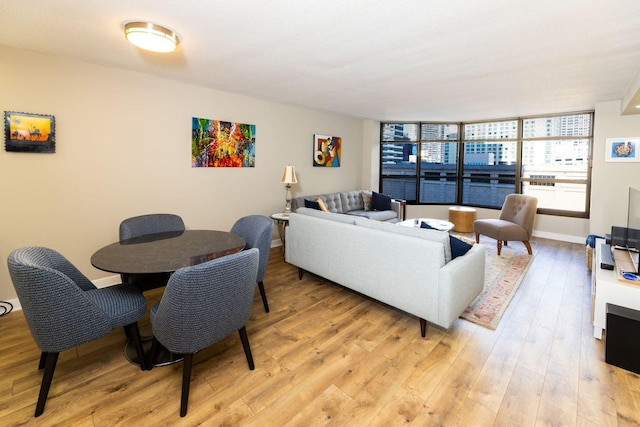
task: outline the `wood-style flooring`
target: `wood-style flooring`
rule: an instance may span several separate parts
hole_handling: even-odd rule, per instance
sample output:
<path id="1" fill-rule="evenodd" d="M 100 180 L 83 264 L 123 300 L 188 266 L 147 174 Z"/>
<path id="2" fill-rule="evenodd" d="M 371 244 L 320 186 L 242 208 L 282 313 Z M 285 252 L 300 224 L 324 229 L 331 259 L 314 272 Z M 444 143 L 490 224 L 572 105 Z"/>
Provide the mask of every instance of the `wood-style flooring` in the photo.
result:
<path id="1" fill-rule="evenodd" d="M 256 368 L 250 372 L 237 334 L 196 355 L 187 417 L 179 418 L 182 363 L 142 372 L 123 356 L 124 331 L 114 331 L 102 340 L 61 353 L 43 416 L 32 418 L 42 375 L 37 368 L 40 352 L 33 342 L 21 311 L 0 317 L 0 425 L 79 426 L 149 425 L 300 426 L 324 425 L 337 426 L 545 426 L 640 426 L 640 376 L 604 363 L 604 342 L 592 338 L 590 276 L 585 264 L 585 246 L 540 239 L 533 240 L 534 260 L 521 286 L 495 332 L 460 319 L 447 331 L 429 325 L 426 338 L 421 338 L 418 319 L 307 273 L 300 281 L 296 268 L 285 263 L 280 248 L 272 249 L 265 284 L 271 311 L 265 314 L 258 291 L 247 328 Z M 162 289 L 146 293 L 149 306 L 160 299 Z M 494 246 L 496 242 L 483 237 L 480 243 Z M 341 268 L 339 260 L 326 268 Z M 148 316 L 143 322 L 143 331 L 148 330 Z"/>

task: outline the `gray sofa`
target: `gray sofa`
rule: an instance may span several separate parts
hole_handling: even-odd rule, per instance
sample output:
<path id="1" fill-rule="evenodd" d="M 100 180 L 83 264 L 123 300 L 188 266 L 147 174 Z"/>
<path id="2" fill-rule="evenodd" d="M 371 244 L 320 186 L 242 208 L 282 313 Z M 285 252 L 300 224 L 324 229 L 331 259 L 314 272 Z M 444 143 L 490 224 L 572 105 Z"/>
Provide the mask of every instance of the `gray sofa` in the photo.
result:
<path id="1" fill-rule="evenodd" d="M 404 219 L 403 201 L 391 199 L 391 210 L 376 210 L 366 209 L 363 194 L 370 197 L 372 192 L 363 190 L 354 190 L 332 193 L 297 197 L 292 200 L 292 211 L 294 212 L 299 208 L 305 208 L 305 200 L 314 201 L 318 198 L 322 199 L 327 208 L 330 212 L 350 215 L 359 216 L 379 221 L 383 221 L 395 223 Z"/>
<path id="2" fill-rule="evenodd" d="M 298 208 L 297 212 L 290 215 L 286 233 L 285 260 L 299 269 L 300 278 L 305 270 L 416 316 L 420 319 L 421 333 L 425 337 L 427 321 L 447 329 L 484 288 L 485 250 L 481 245 L 474 245 L 467 253 L 452 260 L 448 232 L 416 228 L 376 221 L 361 217 L 325 212 L 307 208 Z"/>

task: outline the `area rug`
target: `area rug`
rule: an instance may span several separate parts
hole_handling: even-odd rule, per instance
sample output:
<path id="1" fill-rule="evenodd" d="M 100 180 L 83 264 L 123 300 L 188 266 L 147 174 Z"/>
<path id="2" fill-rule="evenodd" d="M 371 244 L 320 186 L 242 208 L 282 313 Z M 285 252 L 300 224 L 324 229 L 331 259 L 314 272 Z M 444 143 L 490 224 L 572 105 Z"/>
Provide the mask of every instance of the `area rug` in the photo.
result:
<path id="1" fill-rule="evenodd" d="M 476 299 L 463 313 L 460 317 L 464 319 L 490 329 L 496 329 L 499 322 L 521 283 L 533 259 L 526 251 L 519 251 L 503 245 L 501 256 L 497 256 L 497 251 L 495 245 L 484 245 L 486 250 L 485 267 L 485 283 L 484 290 Z"/>

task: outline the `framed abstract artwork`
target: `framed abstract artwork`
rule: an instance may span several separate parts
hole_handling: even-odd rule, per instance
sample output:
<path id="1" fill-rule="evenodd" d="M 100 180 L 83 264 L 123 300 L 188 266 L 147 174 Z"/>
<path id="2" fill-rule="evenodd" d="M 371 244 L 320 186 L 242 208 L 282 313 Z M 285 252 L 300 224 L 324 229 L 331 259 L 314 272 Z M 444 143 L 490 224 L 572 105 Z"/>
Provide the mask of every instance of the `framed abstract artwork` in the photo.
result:
<path id="1" fill-rule="evenodd" d="M 342 138 L 335 136 L 319 135 L 314 135 L 313 156 L 313 167 L 340 167 L 341 154 Z"/>
<path id="2" fill-rule="evenodd" d="M 255 144 L 256 126 L 252 124 L 245 124 L 192 117 L 192 167 L 255 167 Z"/>
<path id="3" fill-rule="evenodd" d="M 24 152 L 55 153 L 55 119 L 53 115 L 48 115 L 40 114 L 5 111 L 5 150 L 9 152 Z"/>
<path id="4" fill-rule="evenodd" d="M 640 145 L 640 138 L 607 138 L 605 146 L 605 162 L 640 162 L 640 156 L 638 152 Z"/>

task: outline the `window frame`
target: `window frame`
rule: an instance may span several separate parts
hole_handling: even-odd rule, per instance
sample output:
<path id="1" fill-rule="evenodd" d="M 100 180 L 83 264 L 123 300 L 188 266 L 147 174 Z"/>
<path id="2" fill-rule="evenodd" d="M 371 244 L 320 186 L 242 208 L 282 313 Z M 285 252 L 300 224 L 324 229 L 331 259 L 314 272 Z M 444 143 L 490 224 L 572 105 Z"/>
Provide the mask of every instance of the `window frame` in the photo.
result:
<path id="1" fill-rule="evenodd" d="M 513 193 L 522 193 L 525 185 L 540 185 L 549 188 L 555 188 L 557 184 L 576 184 L 585 186 L 585 205 L 582 211 L 538 207 L 538 213 L 556 216 L 583 218 L 590 218 L 590 200 L 592 169 L 594 110 L 590 110 L 501 119 L 461 122 L 423 121 L 388 121 L 380 122 L 380 135 L 379 186 L 378 191 L 382 192 L 385 180 L 394 179 L 411 179 L 415 181 L 415 193 L 412 200 L 408 198 L 407 203 L 413 205 L 454 205 L 481 207 L 491 209 L 498 209 L 502 207 L 464 203 L 464 186 L 467 181 L 480 179 L 479 175 L 471 177 L 465 177 L 465 167 L 464 163 L 465 149 L 465 143 L 486 142 L 492 143 L 511 142 L 516 142 L 515 175 L 513 179 Z M 544 177 L 523 177 L 523 147 L 526 142 L 545 141 L 552 141 L 575 140 L 588 140 L 588 157 L 586 161 L 586 177 L 578 179 Z M 455 193 L 455 202 L 421 202 L 421 181 L 428 178 L 428 171 L 423 178 L 421 156 L 423 143 L 454 143 L 458 144 L 456 160 Z M 568 116 L 577 116 L 586 114 L 590 116 L 588 135 L 524 137 L 524 122 L 528 120 L 543 119 Z M 416 160 L 415 175 L 399 175 L 384 173 L 383 150 L 385 144 L 416 144 Z M 465 139 L 465 126 L 487 123 L 497 123 L 515 121 L 517 126 L 515 138 L 487 138 Z M 415 139 L 407 140 L 384 140 L 384 130 L 386 125 L 417 125 L 417 135 Z M 433 139 L 423 138 L 423 125 L 457 125 L 458 131 L 457 139 Z M 487 183 L 494 180 L 503 184 L 510 182 L 511 178 L 505 175 L 501 175 L 498 170 L 496 177 L 486 178 Z M 448 175 L 440 177 L 448 182 L 454 180 Z"/>

